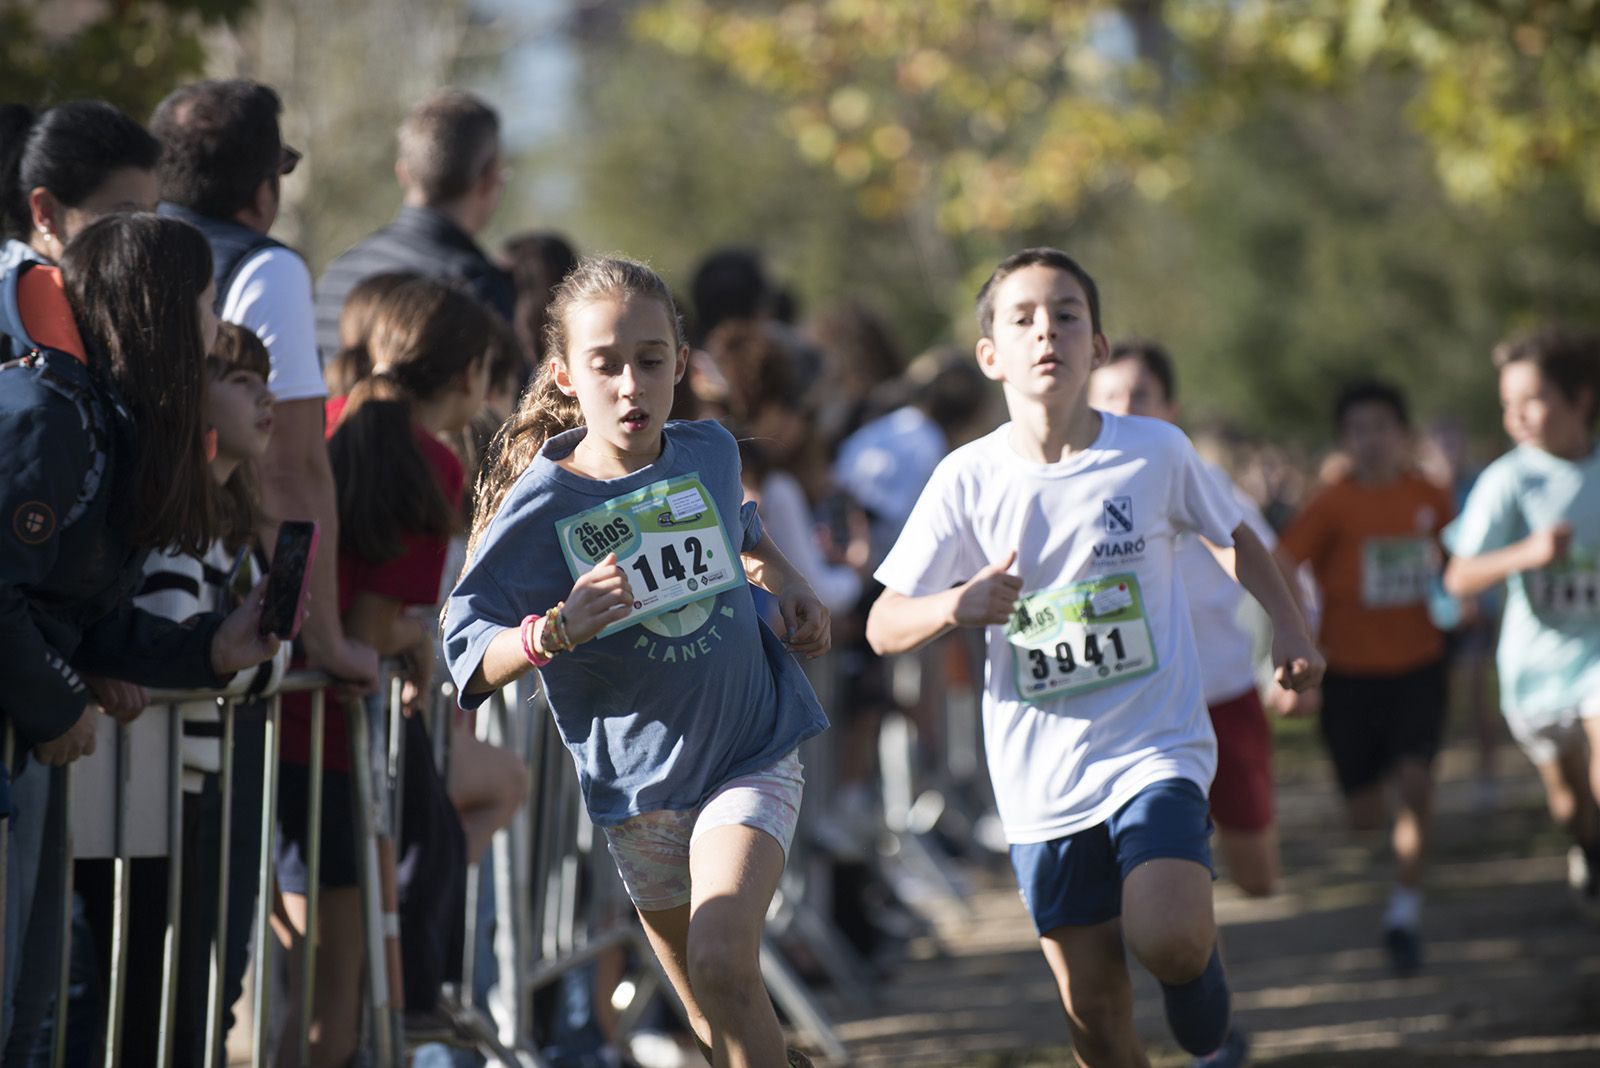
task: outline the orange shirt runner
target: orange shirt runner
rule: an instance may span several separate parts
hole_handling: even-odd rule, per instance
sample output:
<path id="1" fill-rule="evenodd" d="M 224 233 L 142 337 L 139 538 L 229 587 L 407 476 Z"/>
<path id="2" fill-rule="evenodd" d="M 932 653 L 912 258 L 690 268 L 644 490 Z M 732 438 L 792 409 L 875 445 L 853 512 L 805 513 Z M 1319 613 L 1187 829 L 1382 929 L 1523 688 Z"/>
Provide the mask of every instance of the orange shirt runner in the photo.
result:
<path id="1" fill-rule="evenodd" d="M 1281 546 L 1298 562 L 1310 564 L 1324 599 L 1320 639 L 1331 671 L 1355 675 L 1395 675 L 1426 666 L 1444 655 L 1444 637 L 1429 618 L 1427 603 L 1443 557 L 1438 534 L 1454 515 L 1450 494 L 1415 474 L 1407 473 L 1385 485 L 1364 485 L 1348 477 L 1321 488 L 1282 537 Z"/>

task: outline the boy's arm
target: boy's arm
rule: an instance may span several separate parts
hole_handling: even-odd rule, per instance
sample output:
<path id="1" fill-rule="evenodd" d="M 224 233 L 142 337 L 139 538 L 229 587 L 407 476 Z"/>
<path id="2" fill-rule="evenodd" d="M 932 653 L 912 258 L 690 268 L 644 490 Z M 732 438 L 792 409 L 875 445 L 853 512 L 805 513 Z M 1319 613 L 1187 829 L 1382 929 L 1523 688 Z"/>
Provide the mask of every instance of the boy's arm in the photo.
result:
<path id="1" fill-rule="evenodd" d="M 1511 545 L 1472 556 L 1451 556 L 1443 575 L 1443 584 L 1446 592 L 1457 598 L 1473 597 L 1503 582 L 1513 573 L 1536 570 L 1566 558 L 1573 530 L 1569 524 L 1564 522 L 1537 532 Z"/>
<path id="2" fill-rule="evenodd" d="M 1254 532 L 1242 523 L 1234 532 L 1238 579 L 1263 607 L 1273 625 L 1273 655 L 1278 683 L 1286 689 L 1305 690 L 1320 683 L 1326 665 L 1310 634 L 1304 617 L 1277 563 Z"/>
<path id="3" fill-rule="evenodd" d="M 786 629 L 785 641 L 791 651 L 811 657 L 821 656 L 831 647 L 831 627 L 829 613 L 801 573 L 791 564 L 769 536 L 763 532 L 759 542 L 741 553 L 747 576 L 751 582 L 777 597 Z"/>
<path id="4" fill-rule="evenodd" d="M 959 626 L 1003 625 L 1009 620 L 1022 588 L 1022 577 L 1006 573 L 1017 559 L 1014 549 L 1002 563 L 986 565 L 964 584 L 924 596 L 911 597 L 887 588 L 872 606 L 866 625 L 867 638 L 874 651 L 882 657 L 913 650 Z"/>

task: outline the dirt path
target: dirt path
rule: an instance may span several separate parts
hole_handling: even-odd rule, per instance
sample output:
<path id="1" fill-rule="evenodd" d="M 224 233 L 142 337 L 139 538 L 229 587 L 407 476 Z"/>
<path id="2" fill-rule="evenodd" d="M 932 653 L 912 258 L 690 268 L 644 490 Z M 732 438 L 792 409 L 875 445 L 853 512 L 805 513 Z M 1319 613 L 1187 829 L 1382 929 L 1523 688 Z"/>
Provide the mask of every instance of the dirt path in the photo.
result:
<path id="1" fill-rule="evenodd" d="M 1378 927 L 1388 889 L 1384 856 L 1343 833 L 1327 769 L 1302 732 L 1280 747 L 1279 795 L 1286 877 L 1282 892 L 1268 900 L 1245 900 L 1225 881 L 1218 883 L 1217 904 L 1235 989 L 1237 1018 L 1253 1035 L 1253 1064 L 1290 1068 L 1437 1066 L 1600 1066 L 1600 928 L 1579 921 L 1566 893 L 1564 844 L 1549 823 L 1531 766 L 1509 746 L 1500 755 L 1495 806 L 1482 809 L 1467 746 L 1456 744 L 1444 754 L 1433 867 L 1424 917 L 1427 962 L 1418 976 L 1393 978 L 1378 943 Z M 838 1005 L 842 1033 L 859 1065 L 969 1065 L 1001 1068 L 1072 1063 L 1055 991 L 1004 867 L 975 873 L 971 916 L 940 915 L 938 946 L 902 966 L 876 1006 L 862 1014 Z M 1158 1068 L 1187 1064 L 1165 1031 L 1156 984 L 1137 973 L 1137 1022 Z"/>

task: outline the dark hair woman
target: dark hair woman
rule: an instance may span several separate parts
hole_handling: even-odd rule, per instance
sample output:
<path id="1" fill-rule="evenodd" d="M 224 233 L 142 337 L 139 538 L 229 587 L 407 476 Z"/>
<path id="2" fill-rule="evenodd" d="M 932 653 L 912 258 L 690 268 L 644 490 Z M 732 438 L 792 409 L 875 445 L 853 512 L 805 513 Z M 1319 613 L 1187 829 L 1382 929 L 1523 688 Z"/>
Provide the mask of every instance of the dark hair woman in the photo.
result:
<path id="1" fill-rule="evenodd" d="M 183 223 L 147 214 L 107 215 L 78 234 L 57 267 L 27 263 L 6 276 L 0 298 L 0 328 L 31 354 L 0 369 L 0 593 L 0 721 L 15 731 L 24 762 L 61 766 L 93 750 L 95 729 L 89 675 L 172 688 L 222 687 L 235 672 L 272 656 L 278 643 L 259 635 L 260 589 L 230 616 L 205 615 L 181 625 L 136 609 L 130 603 L 147 550 L 169 545 L 203 548 L 213 535 L 215 500 L 209 492 L 201 401 L 206 350 L 215 333 L 209 247 L 199 233 Z M 26 1049 L 33 1036 L 19 1000 L 7 1048 Z M 32 917 L 8 916 L 7 928 L 36 926 L 42 895 L 36 895 Z M 47 976 L 29 971 L 41 987 L 53 987 Z M 44 818 L 31 808 L 18 818 Z"/>
<path id="2" fill-rule="evenodd" d="M 155 169 L 160 152 L 158 141 L 135 120 L 105 101 L 71 101 L 38 113 L 21 104 L 0 104 L 0 235 L 7 239 L 0 257 L 0 272 L 24 260 L 55 262 L 73 237 L 95 219 L 108 213 L 155 209 L 158 189 Z"/>

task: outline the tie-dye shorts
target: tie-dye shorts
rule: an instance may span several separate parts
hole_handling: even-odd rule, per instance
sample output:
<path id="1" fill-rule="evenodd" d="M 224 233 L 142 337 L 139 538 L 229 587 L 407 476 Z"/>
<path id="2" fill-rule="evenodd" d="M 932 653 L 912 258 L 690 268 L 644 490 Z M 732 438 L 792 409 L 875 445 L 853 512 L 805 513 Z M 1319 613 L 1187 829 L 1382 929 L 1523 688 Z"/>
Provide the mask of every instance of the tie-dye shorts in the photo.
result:
<path id="1" fill-rule="evenodd" d="M 698 810 L 646 812 L 620 824 L 603 828 L 610 851 L 632 901 L 641 911 L 659 911 L 687 904 L 691 901 L 690 852 L 694 841 L 713 828 L 734 825 L 752 826 L 774 837 L 787 855 L 795 832 L 803 790 L 803 768 L 795 750 L 771 765 L 722 785 Z"/>

